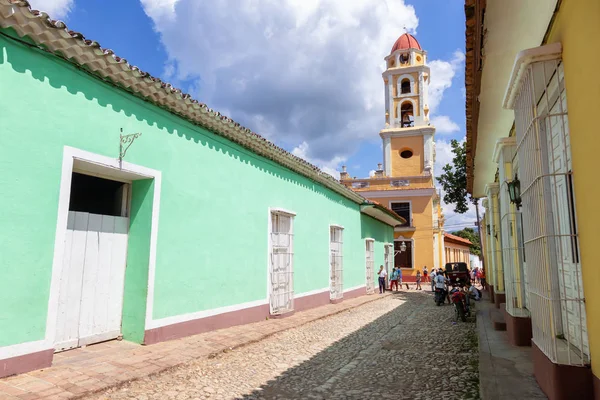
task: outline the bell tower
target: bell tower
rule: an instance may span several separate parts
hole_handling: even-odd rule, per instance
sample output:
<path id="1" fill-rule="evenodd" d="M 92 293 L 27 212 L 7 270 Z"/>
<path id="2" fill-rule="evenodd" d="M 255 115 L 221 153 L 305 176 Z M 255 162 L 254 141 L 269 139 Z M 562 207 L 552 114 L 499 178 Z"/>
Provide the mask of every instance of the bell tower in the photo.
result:
<path id="1" fill-rule="evenodd" d="M 341 182 L 367 198 L 385 205 L 402 217 L 406 222 L 394 228 L 394 264 L 404 270 L 405 280 L 415 279 L 416 272 L 426 266 L 430 269 L 442 267 L 444 260 L 443 216 L 433 174 L 435 151 L 434 137 L 435 129 L 430 123 L 430 114 L 428 92 L 430 81 L 430 69 L 427 65 L 427 54 L 414 36 L 404 32 L 394 43 L 390 53 L 385 58 L 386 68 L 383 73 L 385 106 L 385 125 L 379 133 L 383 143 L 383 163 L 367 178 L 350 177 L 344 166 L 340 176 Z"/>
<path id="2" fill-rule="evenodd" d="M 408 174 L 417 175 L 432 173 L 433 165 L 434 147 L 433 143 L 435 130 L 429 123 L 428 87 L 430 80 L 430 68 L 426 65 L 427 55 L 414 36 L 404 32 L 394 44 L 390 54 L 385 58 L 386 64 L 386 69 L 383 74 L 385 103 L 385 126 L 380 135 L 383 141 L 384 157 L 384 172 L 386 176 L 394 177 Z M 414 156 L 418 156 L 419 160 L 408 161 Z"/>

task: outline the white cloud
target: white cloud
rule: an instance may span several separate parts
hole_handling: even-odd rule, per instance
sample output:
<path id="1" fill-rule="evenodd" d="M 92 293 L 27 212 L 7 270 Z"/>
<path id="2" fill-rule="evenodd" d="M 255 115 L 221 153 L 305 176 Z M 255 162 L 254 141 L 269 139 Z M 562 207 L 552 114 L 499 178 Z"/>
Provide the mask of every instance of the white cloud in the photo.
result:
<path id="1" fill-rule="evenodd" d="M 195 97 L 283 147 L 292 148 L 316 164 L 329 169 L 353 154 L 364 141 L 380 142 L 378 133 L 384 123 L 384 93 L 381 74 L 385 67 L 384 58 L 405 28 L 414 35 L 419 22 L 413 7 L 400 0 L 353 1 L 341 0 L 256 0 L 249 2 L 234 0 L 197 1 L 193 0 L 140 0 L 147 15 L 151 18 L 169 57 L 165 65 L 165 77 L 175 85 L 195 88 L 192 93 Z M 432 111 L 439 103 L 465 56 L 460 52 L 456 52 L 450 61 L 435 60 L 430 62 L 432 79 L 430 98 Z"/>
<path id="2" fill-rule="evenodd" d="M 447 134 L 459 131 L 460 127 L 453 121 L 448 116 L 442 115 L 444 116 L 436 116 L 431 119 L 431 123 L 436 127 L 436 133 L 443 134 Z"/>
<path id="3" fill-rule="evenodd" d="M 61 20 L 65 18 L 72 9 L 74 4 L 74 0 L 29 0 L 32 9 L 37 9 L 45 12 L 53 19 Z"/>
<path id="4" fill-rule="evenodd" d="M 462 51 L 456 50 L 453 55 L 453 57 L 450 61 L 436 60 L 429 62 L 431 73 L 431 83 L 429 86 L 429 106 L 432 113 L 434 113 L 441 101 L 445 90 L 452 86 L 452 81 L 457 72 L 463 68 L 465 59 L 465 55 Z"/>
<path id="5" fill-rule="evenodd" d="M 324 172 L 330 175 L 339 180 L 340 178 L 340 174 L 339 172 L 341 164 L 347 160 L 341 157 L 335 157 L 329 160 L 325 160 L 313 159 L 309 157 L 309 144 L 303 141 L 299 146 L 295 147 L 291 152 L 292 154 L 305 160 L 315 165 L 319 168 Z"/>
<path id="6" fill-rule="evenodd" d="M 149 17 L 155 21 L 166 20 L 172 21 L 175 16 L 175 5 L 180 0 L 140 0 L 144 8 L 145 12 Z"/>
<path id="7" fill-rule="evenodd" d="M 460 50 L 456 50 L 453 54 L 451 61 L 434 60 L 429 63 L 431 71 L 431 83 L 429 87 L 429 105 L 432 116 L 431 120 L 433 124 L 437 128 L 437 132 L 441 134 L 452 133 L 460 130 L 459 126 L 447 116 L 435 116 L 437 108 L 441 102 L 445 91 L 452 86 L 452 82 L 457 73 L 464 68 L 465 54 Z"/>

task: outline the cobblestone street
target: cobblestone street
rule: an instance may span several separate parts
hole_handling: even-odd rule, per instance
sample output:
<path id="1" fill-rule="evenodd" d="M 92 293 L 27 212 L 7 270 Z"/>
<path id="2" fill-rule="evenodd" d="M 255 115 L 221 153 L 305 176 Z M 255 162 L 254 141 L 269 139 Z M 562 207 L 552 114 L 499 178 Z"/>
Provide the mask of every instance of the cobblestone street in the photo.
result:
<path id="1" fill-rule="evenodd" d="M 136 381 L 120 388 L 93 395 L 89 399 L 240 399 L 364 399 L 379 398 L 402 399 L 479 399 L 477 342 L 474 323 L 453 323 L 453 310 L 450 306 L 436 307 L 429 292 L 412 292 L 395 294 L 327 318 L 277 334 L 259 342 L 208 359 L 200 360 L 155 376 Z"/>

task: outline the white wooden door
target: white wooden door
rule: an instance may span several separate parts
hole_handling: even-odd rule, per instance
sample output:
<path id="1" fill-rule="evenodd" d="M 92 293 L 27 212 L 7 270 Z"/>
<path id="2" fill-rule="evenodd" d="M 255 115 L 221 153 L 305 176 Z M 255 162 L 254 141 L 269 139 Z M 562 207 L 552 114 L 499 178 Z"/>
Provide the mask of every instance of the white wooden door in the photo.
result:
<path id="1" fill-rule="evenodd" d="M 384 263 L 387 274 L 388 279 L 386 279 L 386 284 L 389 289 L 390 287 L 391 275 L 393 268 L 393 262 L 392 264 L 393 256 L 393 245 L 389 244 L 386 244 L 384 250 Z"/>
<path id="2" fill-rule="evenodd" d="M 78 212 L 69 212 L 60 287 L 55 347 L 57 351 L 117 338 L 121 333 L 121 323 L 129 221 L 127 217 L 119 217 Z"/>
<path id="3" fill-rule="evenodd" d="M 270 299 L 270 308 L 271 314 L 281 314 L 293 310 L 294 290 L 293 292 L 293 223 L 292 216 L 278 213 L 272 213 L 270 264 L 270 278 L 271 282 Z"/>
<path id="4" fill-rule="evenodd" d="M 374 242 L 371 240 L 367 240 L 366 243 L 366 290 L 368 294 L 373 294 L 375 289 L 374 280 Z"/>
<path id="5" fill-rule="evenodd" d="M 342 253 L 343 245 L 343 230 L 339 227 L 331 227 L 330 230 L 330 299 L 334 300 L 343 298 L 343 251 Z"/>

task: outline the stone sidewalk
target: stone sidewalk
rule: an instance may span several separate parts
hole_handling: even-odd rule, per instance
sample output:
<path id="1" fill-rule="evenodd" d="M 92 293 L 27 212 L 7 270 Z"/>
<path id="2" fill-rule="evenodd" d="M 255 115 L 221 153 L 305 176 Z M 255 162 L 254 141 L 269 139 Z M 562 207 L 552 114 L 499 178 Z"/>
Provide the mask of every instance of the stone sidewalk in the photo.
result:
<path id="1" fill-rule="evenodd" d="M 11 377 L 0 379 L 0 400 L 47 400 L 75 398 L 164 371 L 199 358 L 211 357 L 234 348 L 261 340 L 274 334 L 300 326 L 388 296 L 389 292 L 384 295 L 369 295 L 347 300 L 337 304 L 331 304 L 298 313 L 286 318 L 268 320 L 209 332 L 173 341 L 164 342 L 149 346 L 143 346 L 125 341 L 111 341 L 55 354 L 53 365 L 49 368 Z"/>
<path id="2" fill-rule="evenodd" d="M 481 400 L 548 399 L 539 387 L 533 375 L 533 365 L 531 351 L 531 347 L 518 347 L 510 345 L 507 333 L 503 331 L 496 331 L 489 311 L 495 307 L 490 301 L 485 291 L 483 301 L 477 303 L 477 326 L 479 341 L 479 367 Z"/>

